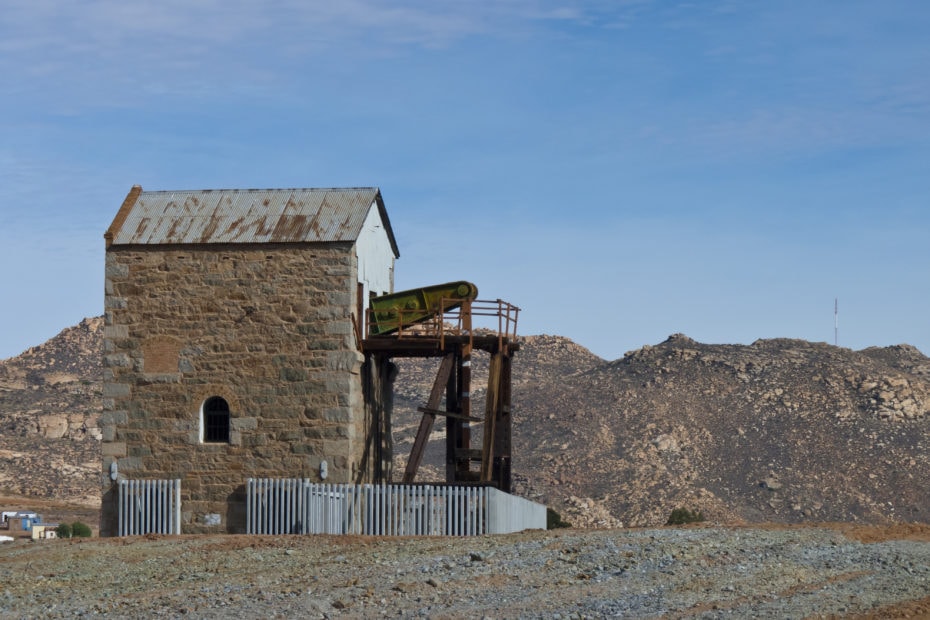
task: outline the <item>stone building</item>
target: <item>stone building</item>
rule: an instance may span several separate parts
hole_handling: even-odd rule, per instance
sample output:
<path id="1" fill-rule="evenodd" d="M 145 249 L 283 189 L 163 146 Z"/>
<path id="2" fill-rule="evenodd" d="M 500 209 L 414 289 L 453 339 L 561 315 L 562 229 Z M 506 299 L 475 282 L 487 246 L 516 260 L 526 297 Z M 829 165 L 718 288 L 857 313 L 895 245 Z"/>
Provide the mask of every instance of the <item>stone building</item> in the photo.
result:
<path id="1" fill-rule="evenodd" d="M 390 479 L 390 398 L 393 367 L 386 356 L 360 353 L 364 313 L 369 296 L 393 292 L 393 267 L 399 252 L 378 188 L 183 191 L 151 192 L 133 186 L 106 233 L 103 452 L 103 498 L 101 536 L 117 533 L 117 480 L 181 479 L 182 532 L 241 532 L 245 530 L 245 481 L 251 477 L 298 477 L 331 482 L 377 482 Z"/>

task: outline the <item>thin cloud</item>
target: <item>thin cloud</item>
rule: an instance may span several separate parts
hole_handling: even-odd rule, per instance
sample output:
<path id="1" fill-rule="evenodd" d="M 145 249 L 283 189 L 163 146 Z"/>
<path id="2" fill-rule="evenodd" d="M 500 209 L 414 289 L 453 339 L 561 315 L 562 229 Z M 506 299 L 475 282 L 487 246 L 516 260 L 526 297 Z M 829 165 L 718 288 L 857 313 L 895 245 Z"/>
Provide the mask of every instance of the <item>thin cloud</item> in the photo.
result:
<path id="1" fill-rule="evenodd" d="M 756 109 L 738 117 L 696 126 L 679 137 L 683 141 L 690 141 L 704 151 L 738 158 L 747 155 L 773 155 L 805 152 L 809 154 L 837 149 L 866 148 L 900 143 L 909 140 L 908 130 L 894 118 L 877 112 L 805 108 L 787 106 Z"/>
<path id="2" fill-rule="evenodd" d="M 388 3 L 365 0 L 323 1 L 281 0 L 267 2 L 204 0 L 166 0 L 156 3 L 128 3 L 117 0 L 94 0 L 78 3 L 62 3 L 51 0 L 9 0 L 0 23 L 0 69 L 8 78 L 0 89 L 11 95 L 44 97 L 53 89 L 72 104 L 103 100 L 117 106 L 140 94 L 196 96 L 205 83 L 255 84 L 255 92 L 280 87 L 292 78 L 295 66 L 331 65 L 335 57 L 342 63 L 421 49 L 442 49 L 476 36 L 508 38 L 525 36 L 544 23 L 561 22 L 589 25 L 601 22 L 603 9 L 596 4 L 520 0 L 492 2 L 415 1 Z"/>
<path id="3" fill-rule="evenodd" d="M 479 34 L 503 34 L 522 21 L 538 19 L 588 21 L 600 10 L 587 10 L 583 4 L 570 6 L 554 3 L 523 0 L 507 2 L 455 2 L 447 1 L 382 3 L 369 0 L 344 0 L 338 3 L 288 0 L 260 2 L 205 0 L 167 0 L 157 3 L 138 4 L 111 0 L 94 0 L 77 4 L 67 4 L 46 0 L 27 2 L 13 0 L 5 9 L 0 50 L 9 53 L 41 53 L 45 56 L 56 50 L 62 57 L 75 53 L 103 53 L 132 46 L 141 50 L 156 48 L 165 43 L 181 43 L 180 52 L 247 43 L 251 36 L 272 41 L 280 35 L 298 37 L 310 48 L 322 43 L 333 45 L 357 44 L 364 41 L 371 45 L 394 43 L 428 46 L 449 45 L 467 36 Z"/>

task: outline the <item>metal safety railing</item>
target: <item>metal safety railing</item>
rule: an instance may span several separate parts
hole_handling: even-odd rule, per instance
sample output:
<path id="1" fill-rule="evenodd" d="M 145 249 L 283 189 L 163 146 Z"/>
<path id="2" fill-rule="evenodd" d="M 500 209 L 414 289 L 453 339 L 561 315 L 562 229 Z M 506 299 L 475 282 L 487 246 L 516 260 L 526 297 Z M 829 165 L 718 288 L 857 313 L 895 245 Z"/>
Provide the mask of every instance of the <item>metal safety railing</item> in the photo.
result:
<path id="1" fill-rule="evenodd" d="M 428 485 L 382 485 L 320 484 L 301 479 L 248 479 L 247 484 L 247 533 L 254 534 L 350 534 L 388 536 L 432 535 L 437 536 L 469 536 L 520 531 L 524 529 L 544 529 L 546 525 L 546 510 L 544 506 L 504 493 L 493 487 Z"/>
<path id="2" fill-rule="evenodd" d="M 118 484 L 118 536 L 142 535 L 151 533 L 164 534 L 181 534 L 180 479 L 172 480 L 120 480 Z"/>
<path id="3" fill-rule="evenodd" d="M 439 302 L 439 310 L 427 319 L 422 318 L 423 310 L 418 308 L 411 309 L 397 308 L 392 309 L 391 323 L 395 330 L 390 333 L 390 337 L 428 337 L 442 339 L 447 336 L 473 335 L 477 331 L 483 331 L 497 336 L 499 340 L 516 338 L 520 308 L 501 299 L 491 300 L 464 300 L 453 298 L 442 298 Z M 371 327 L 378 322 L 369 308 L 366 312 L 368 331 L 364 336 L 369 337 L 375 330 Z"/>

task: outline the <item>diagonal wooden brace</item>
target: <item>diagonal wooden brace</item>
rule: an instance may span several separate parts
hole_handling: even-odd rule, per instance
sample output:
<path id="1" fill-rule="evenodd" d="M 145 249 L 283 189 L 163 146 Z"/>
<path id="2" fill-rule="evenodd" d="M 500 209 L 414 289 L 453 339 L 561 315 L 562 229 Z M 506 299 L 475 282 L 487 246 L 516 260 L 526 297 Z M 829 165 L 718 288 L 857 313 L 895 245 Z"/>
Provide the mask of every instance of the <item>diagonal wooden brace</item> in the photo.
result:
<path id="1" fill-rule="evenodd" d="M 427 411 L 421 420 L 405 470 L 403 478 L 403 483 L 412 483 L 423 456 L 436 415 Z M 454 365 L 455 356 L 449 353 L 442 360 L 425 409 L 430 410 L 437 410 Z"/>

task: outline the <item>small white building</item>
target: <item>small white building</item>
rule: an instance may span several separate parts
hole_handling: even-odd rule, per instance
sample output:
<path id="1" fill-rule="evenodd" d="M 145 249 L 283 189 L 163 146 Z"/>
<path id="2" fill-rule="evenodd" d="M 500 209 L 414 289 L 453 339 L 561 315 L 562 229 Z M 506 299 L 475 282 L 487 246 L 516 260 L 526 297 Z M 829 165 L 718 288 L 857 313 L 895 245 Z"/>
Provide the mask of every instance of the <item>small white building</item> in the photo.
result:
<path id="1" fill-rule="evenodd" d="M 59 524 L 32 524 L 31 537 L 34 540 L 41 540 L 58 538 L 56 529 Z"/>

